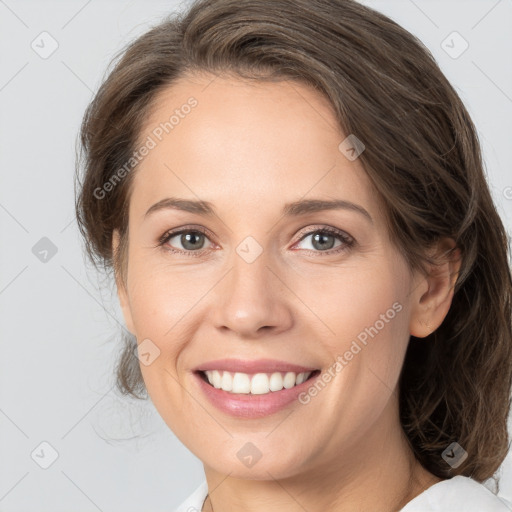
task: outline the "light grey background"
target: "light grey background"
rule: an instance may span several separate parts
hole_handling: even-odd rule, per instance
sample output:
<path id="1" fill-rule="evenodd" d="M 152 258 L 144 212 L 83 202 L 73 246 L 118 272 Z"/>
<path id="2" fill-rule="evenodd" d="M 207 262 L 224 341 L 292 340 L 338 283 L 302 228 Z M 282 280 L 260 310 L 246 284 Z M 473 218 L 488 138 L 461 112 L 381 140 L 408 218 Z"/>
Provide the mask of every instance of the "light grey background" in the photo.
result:
<path id="1" fill-rule="evenodd" d="M 85 264 L 74 216 L 73 178 L 75 159 L 75 142 L 83 111 L 100 83 L 110 58 L 127 43 L 180 5 L 174 1 L 40 1 L 0 0 L 0 149 L 0 224 L 1 228 L 0 275 L 1 349 L 0 369 L 0 512 L 123 511 L 172 511 L 204 478 L 201 463 L 173 435 L 150 403 L 138 403 L 118 396 L 113 389 L 113 368 L 119 346 L 116 338 L 122 318 L 112 284 L 101 279 Z M 479 130 L 490 185 L 499 211 L 509 231 L 512 224 L 512 0 L 447 1 L 414 0 L 366 0 L 366 4 L 381 10 L 419 37 L 427 45 L 465 103 Z M 512 499 L 512 456 L 503 465 L 501 495 Z M 36 244 L 46 236 L 56 248 L 56 254 L 32 253 L 42 249 Z M 47 470 L 38 465 L 51 462 L 52 449 L 40 443 L 47 441 L 59 456 Z M 457 31 L 470 47 L 455 59 L 464 42 L 451 32 Z M 51 56 L 41 54 L 50 50 L 54 39 L 59 46 Z"/>

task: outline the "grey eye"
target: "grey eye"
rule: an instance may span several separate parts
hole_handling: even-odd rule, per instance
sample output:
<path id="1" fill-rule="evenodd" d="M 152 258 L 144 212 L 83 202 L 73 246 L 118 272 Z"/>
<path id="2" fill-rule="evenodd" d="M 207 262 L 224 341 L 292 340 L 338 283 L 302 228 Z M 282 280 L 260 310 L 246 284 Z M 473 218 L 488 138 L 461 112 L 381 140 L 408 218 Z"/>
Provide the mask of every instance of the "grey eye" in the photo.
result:
<path id="1" fill-rule="evenodd" d="M 317 231 L 312 233 L 307 234 L 299 243 L 301 243 L 308 238 L 312 237 L 311 244 L 310 242 L 311 247 L 302 247 L 308 249 L 313 249 L 318 251 L 322 251 L 329 250 L 335 247 L 336 239 L 340 240 L 340 236 L 338 235 L 326 232 Z M 339 241 L 337 248 L 341 243 Z"/>
<path id="2" fill-rule="evenodd" d="M 182 247 L 175 247 L 180 250 L 190 251 L 194 251 L 202 249 L 204 247 L 204 243 L 207 238 L 203 233 L 196 231 L 188 230 L 190 231 L 184 231 L 180 233 L 177 233 L 171 236 L 168 241 L 169 246 L 172 239 L 177 238 Z"/>

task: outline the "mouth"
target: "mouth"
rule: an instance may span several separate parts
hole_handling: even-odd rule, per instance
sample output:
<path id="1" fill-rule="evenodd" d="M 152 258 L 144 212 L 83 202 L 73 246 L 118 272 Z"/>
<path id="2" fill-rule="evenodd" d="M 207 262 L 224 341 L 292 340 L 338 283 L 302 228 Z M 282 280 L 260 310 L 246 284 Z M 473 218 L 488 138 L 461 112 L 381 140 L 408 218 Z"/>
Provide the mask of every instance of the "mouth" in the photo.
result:
<path id="1" fill-rule="evenodd" d="M 290 389 L 315 378 L 321 372 L 320 368 L 315 370 L 304 372 L 285 372 L 255 373 L 251 374 L 247 373 L 218 370 L 197 370 L 195 373 L 205 382 L 212 387 L 234 395 L 264 395 L 278 392 L 284 389 Z"/>

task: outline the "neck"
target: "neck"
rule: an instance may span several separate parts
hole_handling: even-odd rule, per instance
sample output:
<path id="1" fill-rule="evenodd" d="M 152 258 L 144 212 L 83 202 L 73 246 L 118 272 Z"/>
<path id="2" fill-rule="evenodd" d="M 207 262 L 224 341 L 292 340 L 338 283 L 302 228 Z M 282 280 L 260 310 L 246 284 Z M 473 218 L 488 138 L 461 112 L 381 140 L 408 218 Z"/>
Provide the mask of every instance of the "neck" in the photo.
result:
<path id="1" fill-rule="evenodd" d="M 272 478 L 272 468 L 268 469 L 269 479 L 263 480 L 242 479 L 221 473 L 205 465 L 205 474 L 210 492 L 202 510 L 206 512 L 258 512 L 262 510 L 269 512 L 302 512 L 306 510 L 329 510 L 335 512 L 364 511 L 397 512 L 428 487 L 442 480 L 424 469 L 415 458 L 399 423 L 385 420 L 395 415 L 383 414 L 382 418 L 368 431 L 343 451 L 322 453 L 323 461 L 313 464 L 286 478 Z"/>

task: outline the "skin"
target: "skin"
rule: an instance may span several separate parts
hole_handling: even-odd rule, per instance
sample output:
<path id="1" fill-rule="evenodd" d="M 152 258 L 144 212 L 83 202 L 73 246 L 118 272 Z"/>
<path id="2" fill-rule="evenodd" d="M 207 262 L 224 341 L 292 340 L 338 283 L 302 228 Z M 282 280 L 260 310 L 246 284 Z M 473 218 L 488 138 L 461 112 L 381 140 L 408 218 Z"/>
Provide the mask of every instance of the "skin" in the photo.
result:
<path id="1" fill-rule="evenodd" d="M 141 133 L 141 140 L 193 95 L 199 103 L 137 166 L 129 208 L 129 238 L 126 283 L 117 277 L 118 295 L 128 329 L 137 337 L 139 343 L 148 338 L 160 349 L 160 356 L 140 369 L 152 401 L 169 428 L 203 463 L 210 494 L 202 510 L 228 511 L 390 511 L 398 509 L 440 479 L 423 469 L 414 457 L 399 423 L 397 384 L 410 334 L 424 338 L 439 326 L 449 310 L 459 264 L 449 259 L 426 275 L 413 274 L 388 237 L 382 205 L 359 160 L 349 161 L 337 147 L 347 136 L 341 133 L 327 99 L 309 87 L 295 82 L 253 83 L 229 76 L 190 75 L 160 93 Z M 191 371 L 201 363 L 226 356 L 245 359 L 274 358 L 326 370 L 349 349 L 352 341 L 397 302 L 403 307 L 308 404 L 295 403 L 272 415 L 258 419 L 239 419 L 220 412 L 203 396 Z M 365 208 L 374 222 L 352 210 L 331 210 L 288 218 L 281 215 L 283 204 L 303 198 L 346 199 Z M 157 242 L 167 230 L 191 225 L 191 230 L 204 227 L 212 234 L 195 241 L 197 257 L 173 253 Z M 161 210 L 144 218 L 149 206 L 169 196 L 212 202 L 218 214 L 210 218 L 173 209 Z M 337 228 L 356 240 L 356 245 L 333 254 L 343 241 L 327 238 L 333 249 L 313 245 L 313 235 L 326 226 Z M 250 264 L 237 254 L 236 247 L 249 235 L 263 248 L 260 256 Z M 236 453 L 249 441 L 263 454 L 251 469 L 240 462 Z M 178 234 L 165 245 L 186 251 Z M 446 250 L 454 242 L 445 238 L 436 250 Z M 113 247 L 120 241 L 115 231 Z"/>

